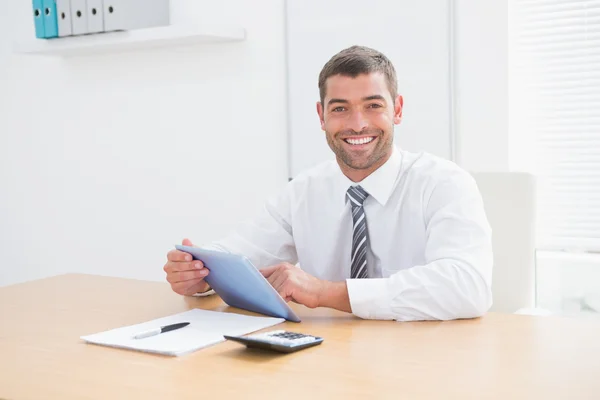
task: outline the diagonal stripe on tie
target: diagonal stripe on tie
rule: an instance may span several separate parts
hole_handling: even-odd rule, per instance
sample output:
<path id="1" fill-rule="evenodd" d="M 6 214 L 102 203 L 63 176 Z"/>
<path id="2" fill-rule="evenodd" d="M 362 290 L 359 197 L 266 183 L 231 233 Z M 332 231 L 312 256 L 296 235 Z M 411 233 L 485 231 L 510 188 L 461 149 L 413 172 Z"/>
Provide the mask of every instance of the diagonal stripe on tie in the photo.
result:
<path id="1" fill-rule="evenodd" d="M 355 270 L 356 273 L 356 268 L 366 261 L 366 245 L 364 245 L 360 247 L 356 253 L 356 256 L 353 261 L 351 270 Z"/>
<path id="2" fill-rule="evenodd" d="M 366 222 L 366 216 L 364 212 L 363 203 L 368 196 L 367 192 L 359 186 L 354 187 L 350 187 L 347 192 L 347 196 L 350 201 L 352 211 L 353 227 L 351 261 L 351 278 L 367 278 L 367 261 L 366 257 L 368 242 L 368 238 Z"/>
<path id="3" fill-rule="evenodd" d="M 353 236 L 353 243 L 358 243 L 358 240 L 359 236 L 363 234 L 363 233 L 366 229 L 366 224 L 360 224 L 362 225 L 355 229 Z"/>
<path id="4" fill-rule="evenodd" d="M 349 194 L 348 193 L 348 198 L 350 199 L 353 204 L 353 207 L 357 207 L 362 205 L 362 202 L 361 202 L 356 198 Z"/>
<path id="5" fill-rule="evenodd" d="M 355 225 L 355 226 L 360 223 L 362 218 L 364 218 L 365 214 L 361 211 L 362 207 L 356 207 L 357 211 L 358 210 L 353 216 L 353 225 Z"/>
<path id="6" fill-rule="evenodd" d="M 366 199 L 367 195 L 367 194 L 362 187 L 358 186 L 356 187 L 351 187 L 350 190 L 351 194 L 361 199 L 360 203 L 361 203 Z"/>
<path id="7" fill-rule="evenodd" d="M 362 279 L 367 277 L 366 262 L 366 258 L 364 262 L 358 270 L 357 274 L 357 278 Z"/>
<path id="8" fill-rule="evenodd" d="M 359 250 L 363 249 L 362 248 L 366 249 L 366 236 L 362 236 L 364 237 L 361 237 L 360 242 L 354 242 L 357 243 L 355 248 L 354 244 L 353 247 L 352 261 L 354 261 L 357 259 L 357 255 L 359 255 Z"/>

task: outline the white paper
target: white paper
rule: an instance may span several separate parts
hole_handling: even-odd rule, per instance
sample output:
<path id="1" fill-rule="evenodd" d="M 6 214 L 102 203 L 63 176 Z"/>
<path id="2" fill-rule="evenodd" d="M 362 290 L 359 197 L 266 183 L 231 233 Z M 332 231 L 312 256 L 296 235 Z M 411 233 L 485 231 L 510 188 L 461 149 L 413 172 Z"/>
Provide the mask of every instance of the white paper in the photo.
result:
<path id="1" fill-rule="evenodd" d="M 176 356 L 182 355 L 224 341 L 223 335 L 243 335 L 284 322 L 284 318 L 258 317 L 196 309 L 135 325 L 128 326 L 81 337 L 86 342 L 102 345 Z M 181 322 L 187 322 L 191 324 L 183 328 L 142 339 L 133 339 L 134 335 L 147 330 Z"/>

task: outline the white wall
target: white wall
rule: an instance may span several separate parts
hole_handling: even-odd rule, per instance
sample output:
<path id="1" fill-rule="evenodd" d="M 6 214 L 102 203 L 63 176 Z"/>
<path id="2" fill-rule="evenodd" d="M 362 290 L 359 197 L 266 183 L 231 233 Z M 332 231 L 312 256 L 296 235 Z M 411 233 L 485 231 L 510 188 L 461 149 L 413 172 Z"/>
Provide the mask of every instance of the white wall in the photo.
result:
<path id="1" fill-rule="evenodd" d="M 509 163 L 508 68 L 508 6 L 506 0 L 483 1 L 477 0 L 454 0 L 455 70 L 455 82 L 456 148 L 456 162 L 464 168 L 471 171 L 507 171 L 512 169 Z"/>
<path id="2" fill-rule="evenodd" d="M 12 40 L 33 35 L 29 2 L 8 2 L 0 16 L 0 286 L 70 271 L 162 280 L 166 252 L 185 235 L 200 243 L 221 236 L 241 220 L 256 212 L 266 197 L 287 182 L 283 0 L 242 1 L 198 2 L 191 0 L 172 0 L 173 23 L 239 23 L 247 29 L 248 40 L 236 43 L 64 59 L 12 55 Z"/>
<path id="3" fill-rule="evenodd" d="M 425 150 L 448 158 L 452 156 L 448 143 L 454 140 L 454 160 L 468 171 L 508 171 L 514 169 L 509 152 L 508 69 L 508 4 L 506 0 L 489 1 L 469 0 L 429 1 L 426 5 L 408 0 L 404 0 L 364 11 L 348 2 L 348 7 L 342 7 L 336 2 L 325 5 L 302 1 L 304 9 L 300 10 L 300 0 L 288 0 L 291 17 L 289 42 L 297 47 L 291 51 L 289 71 L 294 81 L 290 83 L 290 112 L 292 174 L 331 154 L 320 132 L 314 109 L 314 99 L 317 94 L 316 82 L 318 70 L 327 59 L 326 54 L 333 55 L 332 44 L 338 43 L 339 49 L 357 41 L 371 45 L 389 55 L 398 69 L 400 85 L 406 106 L 403 122 L 396 130 L 398 143 L 403 148 L 416 151 Z M 451 42 L 453 57 L 452 85 L 454 91 L 449 95 L 446 54 L 446 41 Z M 451 10 L 453 23 L 452 37 L 448 38 L 446 23 L 446 8 Z M 354 19 L 366 23 L 342 35 L 337 32 L 352 24 Z M 514 153 L 523 144 L 516 140 L 510 150 Z M 437 9 L 427 17 L 428 7 Z M 376 14 L 386 7 L 386 16 Z M 381 26 L 391 26 L 383 35 Z M 310 19 L 308 12 L 321 13 Z M 309 73 L 316 83 L 311 84 Z"/>
<path id="4" fill-rule="evenodd" d="M 264 198 L 284 184 L 288 176 L 286 133 L 284 19 L 283 0 L 200 2 L 192 0 L 172 0 L 173 22 L 201 24 L 205 21 L 239 23 L 248 29 L 246 42 L 63 59 L 14 55 L 11 50 L 14 39 L 33 35 L 29 2 L 10 2 L 7 12 L 0 14 L 0 285 L 71 271 L 163 280 L 164 254 L 185 235 L 200 243 L 221 236 L 242 219 L 249 217 L 261 206 Z M 455 81 L 459 164 L 473 171 L 508 169 L 508 139 L 506 103 L 506 2 L 455 1 Z"/>
<path id="5" fill-rule="evenodd" d="M 451 158 L 450 56 L 449 17 L 450 0 L 430 0 L 423 2 L 408 0 L 372 0 L 366 8 L 362 0 L 287 0 L 288 83 L 290 136 L 290 166 L 291 177 L 316 164 L 334 157 L 321 130 L 315 104 L 319 100 L 318 77 L 323 65 L 338 51 L 356 44 L 372 47 L 384 53 L 393 63 L 397 72 L 399 93 L 404 97 L 402 123 L 395 127 L 395 144 L 406 150 L 416 152 L 425 151 L 446 158 Z"/>

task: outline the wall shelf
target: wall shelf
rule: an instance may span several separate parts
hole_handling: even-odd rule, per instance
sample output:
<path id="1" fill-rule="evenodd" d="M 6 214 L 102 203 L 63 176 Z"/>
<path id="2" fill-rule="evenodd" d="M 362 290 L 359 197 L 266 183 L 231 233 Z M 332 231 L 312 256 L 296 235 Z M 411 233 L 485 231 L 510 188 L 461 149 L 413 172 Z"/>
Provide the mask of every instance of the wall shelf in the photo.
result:
<path id="1" fill-rule="evenodd" d="M 173 46 L 241 41 L 245 40 L 246 32 L 242 27 L 210 27 L 178 26 L 168 26 L 127 31 L 102 33 L 45 40 L 32 38 L 28 41 L 15 43 L 14 49 L 16 53 L 36 55 L 59 56 L 69 56 L 133 50 Z"/>

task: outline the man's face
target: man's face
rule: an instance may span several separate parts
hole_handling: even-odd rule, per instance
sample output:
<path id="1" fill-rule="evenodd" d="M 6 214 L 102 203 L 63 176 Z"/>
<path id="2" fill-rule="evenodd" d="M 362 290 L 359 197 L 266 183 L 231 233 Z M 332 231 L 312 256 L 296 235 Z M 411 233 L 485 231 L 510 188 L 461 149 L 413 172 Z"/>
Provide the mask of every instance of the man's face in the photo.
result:
<path id="1" fill-rule="evenodd" d="M 321 128 L 325 131 L 329 146 L 336 155 L 338 163 L 343 172 L 352 180 L 358 181 L 363 179 L 387 161 L 392 151 L 394 124 L 400 124 L 402 109 L 402 96 L 392 99 L 384 75 L 380 73 L 361 74 L 354 78 L 340 75 L 335 75 L 328 78 L 326 82 L 326 93 L 323 104 L 317 102 L 317 109 L 321 123 Z"/>

